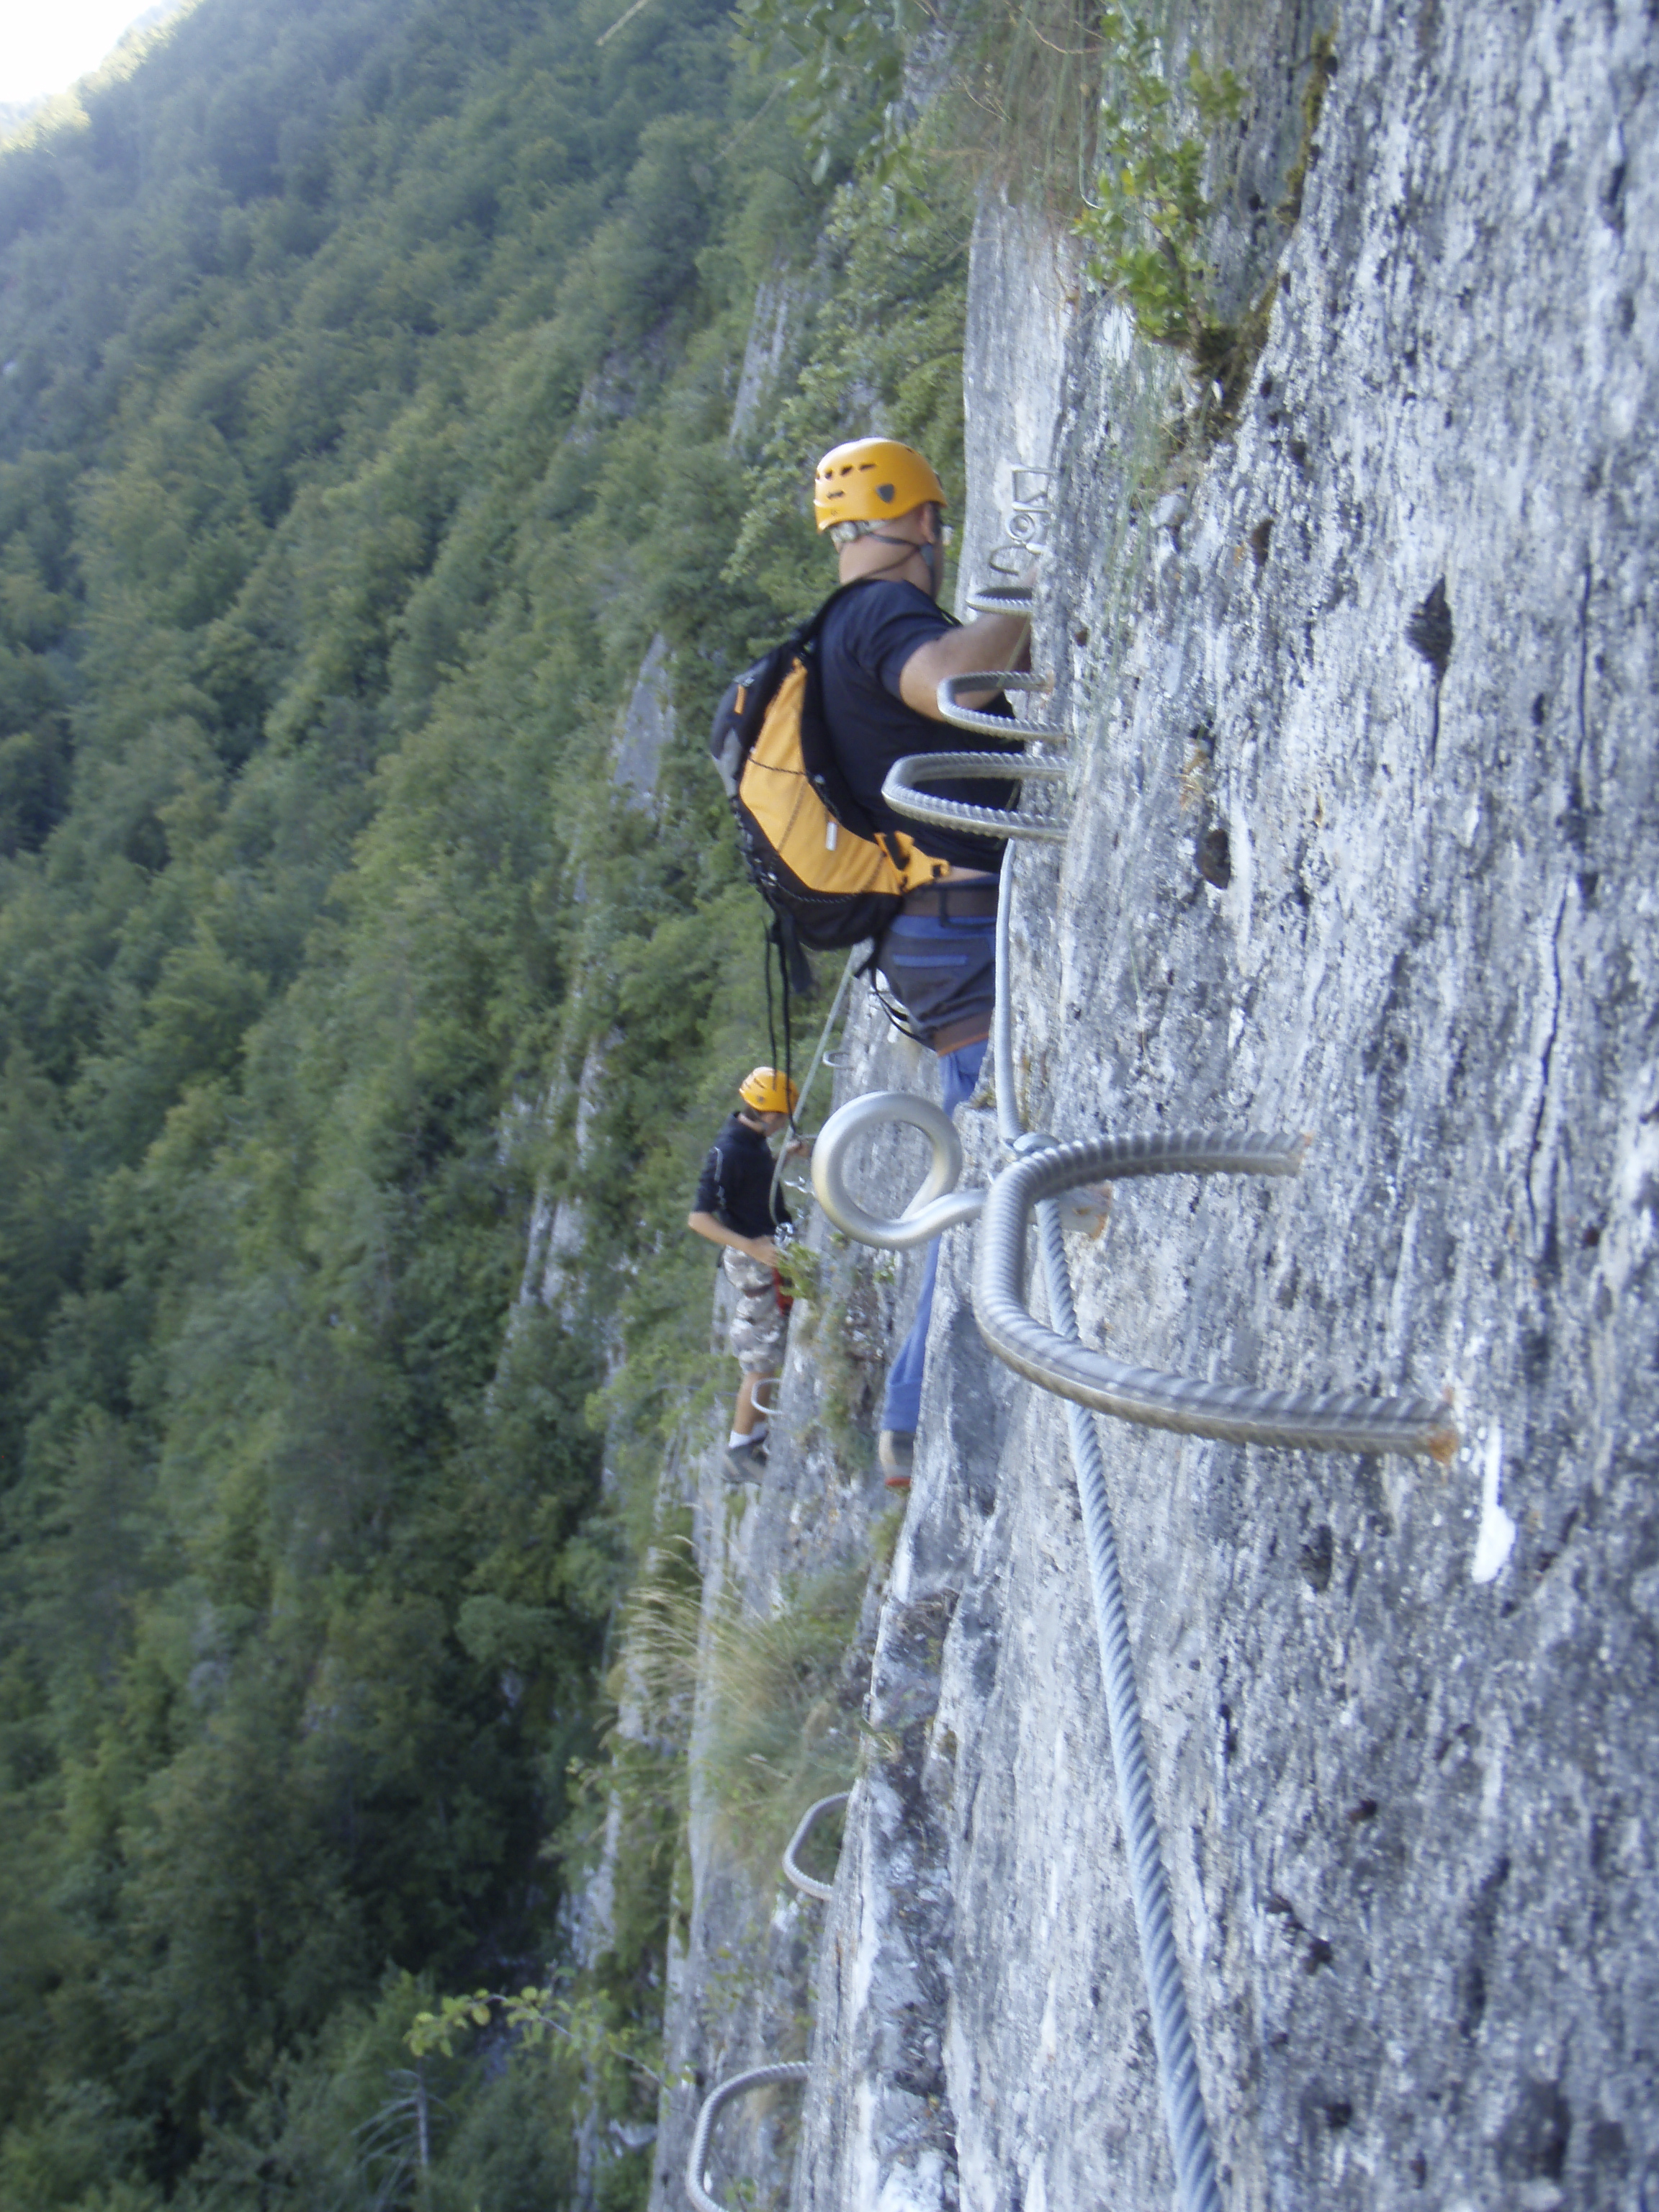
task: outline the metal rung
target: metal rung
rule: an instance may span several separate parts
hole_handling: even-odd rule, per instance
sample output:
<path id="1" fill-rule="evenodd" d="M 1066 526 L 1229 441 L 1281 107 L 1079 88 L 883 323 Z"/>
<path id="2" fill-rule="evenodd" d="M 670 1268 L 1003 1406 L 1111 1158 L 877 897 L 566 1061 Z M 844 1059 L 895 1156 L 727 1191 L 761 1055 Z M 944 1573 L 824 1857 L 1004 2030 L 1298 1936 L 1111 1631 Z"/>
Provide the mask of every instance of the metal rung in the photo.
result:
<path id="1" fill-rule="evenodd" d="M 851 1792 L 845 1791 L 827 1796 L 808 1807 L 783 1852 L 781 1864 L 786 1877 L 798 1889 L 819 1901 L 828 1901 L 833 1895 L 833 1887 L 805 1874 L 798 1864 L 798 1855 L 820 1815 L 847 1804 Z"/>
<path id="2" fill-rule="evenodd" d="M 1031 590 L 1018 585 L 981 585 L 969 591 L 966 604 L 975 612 L 992 614 L 1008 614 L 1031 617 L 1035 611 L 1035 594 Z"/>
<path id="3" fill-rule="evenodd" d="M 986 556 L 987 566 L 995 574 L 1005 575 L 1021 575 L 1035 558 L 1045 556 L 1050 550 L 1047 543 L 1031 539 L 1011 539 L 994 545 Z"/>
<path id="4" fill-rule="evenodd" d="M 966 752 L 905 757 L 892 765 L 884 783 L 881 797 L 894 811 L 925 823 L 956 828 L 1005 839 L 1064 843 L 1067 832 L 1065 822 L 1044 819 L 1018 811 L 979 805 L 918 791 L 918 782 L 959 779 L 1052 782 L 1063 781 L 1066 773 L 1064 764 L 1035 762 L 1023 756 Z"/>
<path id="5" fill-rule="evenodd" d="M 1271 1391 L 1194 1378 L 1126 1364 L 1039 1322 L 1026 1307 L 1024 1284 L 1026 1238 L 1032 1209 L 1042 1200 L 1090 1180 L 1189 1174 L 1298 1175 L 1308 1140 L 1276 1135 L 1167 1132 L 1056 1146 L 1027 1136 L 1030 1154 L 1003 1169 L 986 1194 L 976 1243 L 973 1297 L 976 1319 L 989 1349 L 1018 1372 L 1060 1396 L 1133 1423 L 1230 1441 L 1364 1454 L 1391 1452 L 1449 1459 L 1458 1438 L 1446 1404 L 1419 1398 L 1379 1398 L 1359 1392 Z"/>
<path id="6" fill-rule="evenodd" d="M 1009 671 L 969 672 L 944 679 L 938 687 L 937 703 L 940 717 L 950 725 L 1006 739 L 1028 738 L 1040 742 L 1064 744 L 1069 741 L 1069 732 L 1047 726 L 1015 720 L 958 704 L 957 695 L 961 690 L 1032 692 L 1048 691 L 1048 681 L 1026 672 Z"/>
<path id="7" fill-rule="evenodd" d="M 809 2068 L 805 2063 L 779 2063 L 751 2069 L 732 2077 L 715 2088 L 705 2100 L 698 2114 L 686 2171 L 686 2191 L 696 2212 L 726 2212 L 726 2209 L 707 2191 L 705 2173 L 714 2121 L 726 2104 L 739 2095 L 783 2082 L 805 2082 L 809 2077 Z"/>

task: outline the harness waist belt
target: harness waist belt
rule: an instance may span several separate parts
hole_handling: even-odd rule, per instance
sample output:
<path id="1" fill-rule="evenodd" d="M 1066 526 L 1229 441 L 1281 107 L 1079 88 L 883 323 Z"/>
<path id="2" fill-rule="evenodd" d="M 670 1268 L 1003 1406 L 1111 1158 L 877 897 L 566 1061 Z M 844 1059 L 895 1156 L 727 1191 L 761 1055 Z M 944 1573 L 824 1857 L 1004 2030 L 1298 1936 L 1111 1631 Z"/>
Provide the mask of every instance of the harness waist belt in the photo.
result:
<path id="1" fill-rule="evenodd" d="M 994 877 L 981 880 L 934 883 L 923 885 L 904 895 L 901 909 L 906 914 L 936 914 L 939 919 L 995 916 L 998 897 L 998 882 Z"/>

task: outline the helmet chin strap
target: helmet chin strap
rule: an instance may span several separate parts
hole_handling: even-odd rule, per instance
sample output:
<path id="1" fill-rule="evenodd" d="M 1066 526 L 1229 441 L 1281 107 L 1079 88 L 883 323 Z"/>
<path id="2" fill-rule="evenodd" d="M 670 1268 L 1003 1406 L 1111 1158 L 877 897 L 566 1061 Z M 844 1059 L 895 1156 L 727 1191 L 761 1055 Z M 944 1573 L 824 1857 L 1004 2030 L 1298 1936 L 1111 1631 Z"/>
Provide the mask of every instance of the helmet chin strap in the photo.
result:
<path id="1" fill-rule="evenodd" d="M 880 577 L 908 564 L 908 557 L 920 553 L 931 580 L 937 582 L 934 544 L 928 540 L 915 541 L 900 538 L 884 533 L 872 532 L 866 533 L 866 542 L 875 542 L 905 548 L 905 558 L 873 572 L 865 580 Z"/>

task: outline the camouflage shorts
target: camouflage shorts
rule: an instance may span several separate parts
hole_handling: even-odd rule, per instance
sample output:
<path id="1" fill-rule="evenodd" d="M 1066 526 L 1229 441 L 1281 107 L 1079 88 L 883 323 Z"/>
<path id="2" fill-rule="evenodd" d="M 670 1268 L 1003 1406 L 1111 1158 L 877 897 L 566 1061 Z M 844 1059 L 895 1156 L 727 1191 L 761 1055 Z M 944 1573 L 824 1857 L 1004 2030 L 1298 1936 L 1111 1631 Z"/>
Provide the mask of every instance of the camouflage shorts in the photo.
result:
<path id="1" fill-rule="evenodd" d="M 730 1349 L 745 1373 L 758 1374 L 774 1372 L 781 1364 L 787 1316 L 779 1306 L 774 1270 L 728 1246 L 722 1251 L 722 1267 L 738 1294 L 738 1304 L 728 1333 Z"/>

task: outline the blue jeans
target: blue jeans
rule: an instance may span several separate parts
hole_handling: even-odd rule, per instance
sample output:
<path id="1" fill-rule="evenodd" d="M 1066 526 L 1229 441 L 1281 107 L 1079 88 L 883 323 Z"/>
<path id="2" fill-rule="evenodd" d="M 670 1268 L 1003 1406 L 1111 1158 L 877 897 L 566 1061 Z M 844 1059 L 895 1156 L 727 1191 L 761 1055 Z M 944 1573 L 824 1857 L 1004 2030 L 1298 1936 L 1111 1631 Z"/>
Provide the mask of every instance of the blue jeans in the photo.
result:
<path id="1" fill-rule="evenodd" d="M 939 1239 L 934 1237 L 927 1247 L 917 1308 L 912 1326 L 889 1370 L 881 1422 L 882 1429 L 914 1433 L 918 1426 L 927 1343 L 939 1255 Z M 989 1042 L 981 1040 L 939 1056 L 944 1109 L 951 1114 L 973 1093 Z"/>

